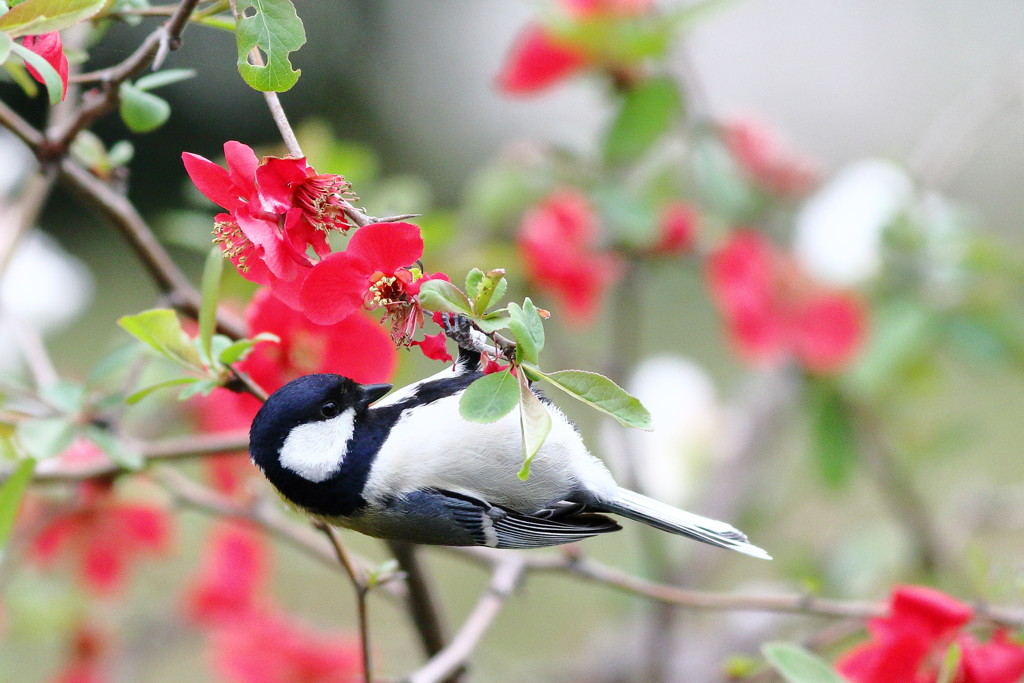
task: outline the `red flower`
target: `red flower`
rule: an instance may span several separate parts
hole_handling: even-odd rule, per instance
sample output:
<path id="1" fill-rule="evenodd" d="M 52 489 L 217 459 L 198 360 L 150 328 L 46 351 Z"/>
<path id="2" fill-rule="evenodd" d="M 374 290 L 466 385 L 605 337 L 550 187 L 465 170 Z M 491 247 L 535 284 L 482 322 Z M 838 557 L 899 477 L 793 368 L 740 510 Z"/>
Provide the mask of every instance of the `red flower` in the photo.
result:
<path id="1" fill-rule="evenodd" d="M 1010 640 L 1005 630 L 997 630 L 989 643 L 981 644 L 969 635 L 962 636 L 958 641 L 961 647 L 961 672 L 955 683 L 1019 683 L 1024 676 L 1024 646 Z"/>
<path id="2" fill-rule="evenodd" d="M 694 248 L 700 216 L 695 207 L 683 202 L 671 202 L 663 207 L 660 214 L 658 225 L 658 236 L 657 241 L 652 249 L 654 253 L 669 255 L 676 255 L 688 253 Z"/>
<path id="3" fill-rule="evenodd" d="M 110 648 L 109 638 L 106 634 L 89 625 L 83 625 L 78 628 L 73 637 L 69 657 L 61 671 L 52 679 L 52 683 L 102 683 L 108 680 L 103 663 L 105 657 Z"/>
<path id="4" fill-rule="evenodd" d="M 215 217 L 214 239 L 243 276 L 251 281 L 270 286 L 278 297 L 293 307 L 298 307 L 299 290 L 315 262 L 306 252 L 310 248 L 320 258 L 331 252 L 326 235 L 332 230 L 346 231 L 349 226 L 340 203 L 349 192 L 349 184 L 341 176 L 318 174 L 303 159 L 268 157 L 258 160 L 252 148 L 230 140 L 224 146 L 227 169 L 193 153 L 183 153 L 182 158 L 190 178 L 205 196 L 229 212 Z"/>
<path id="5" fill-rule="evenodd" d="M 322 324 L 331 324 L 343 320 L 362 309 L 373 310 L 382 306 L 389 312 L 406 306 L 413 299 L 410 290 L 415 278 L 411 269 L 423 254 L 423 241 L 418 227 L 408 223 L 376 223 L 364 227 L 354 234 L 345 251 L 333 253 L 322 260 L 312 272 L 304 285 L 301 296 L 302 310 L 313 321 Z"/>
<path id="6" fill-rule="evenodd" d="M 72 513 L 55 518 L 31 541 L 30 558 L 42 567 L 52 566 L 60 555 L 71 555 L 77 564 L 79 577 L 85 587 L 99 595 L 110 595 L 123 588 L 130 566 L 146 555 L 164 554 L 169 549 L 171 533 L 170 519 L 162 509 L 143 504 L 119 502 L 113 498 L 111 484 L 88 482 L 81 485 L 82 505 Z"/>
<path id="7" fill-rule="evenodd" d="M 510 94 L 534 94 L 587 68 L 601 66 L 611 73 L 626 71 L 630 66 L 614 53 L 616 43 L 614 29 L 616 23 L 648 13 L 653 5 L 649 0 L 560 0 L 561 17 L 551 26 L 544 23 L 534 22 L 527 25 L 514 43 L 497 80 L 500 90 Z M 577 33 L 594 35 L 596 31 L 606 38 L 583 41 L 573 35 Z"/>
<path id="8" fill-rule="evenodd" d="M 185 603 L 186 613 L 193 622 L 206 626 L 230 623 L 233 619 L 241 618 L 260 608 L 260 597 L 266 587 L 269 565 L 267 545 L 263 537 L 250 527 L 236 523 L 222 522 L 213 529 L 202 556 L 203 562 L 198 574 L 187 591 Z"/>
<path id="9" fill-rule="evenodd" d="M 895 588 L 891 600 L 890 615 L 869 621 L 868 628 L 873 640 L 843 655 L 836 665 L 836 670 L 856 683 L 925 683 L 934 679 L 946 650 L 953 641 L 957 631 L 971 619 L 972 611 L 968 606 L 932 589 L 914 586 Z"/>
<path id="10" fill-rule="evenodd" d="M 56 31 L 43 34 L 25 37 L 22 42 L 22 46 L 42 57 L 50 64 L 60 77 L 63 87 L 61 100 L 63 101 L 66 96 L 68 86 L 69 66 L 68 59 L 64 53 L 60 33 Z M 30 65 L 26 64 L 26 68 L 29 74 L 37 81 L 45 84 L 45 80 L 37 70 Z"/>
<path id="11" fill-rule="evenodd" d="M 768 191 L 785 196 L 800 196 L 812 189 L 817 179 L 817 170 L 813 162 L 795 152 L 770 129 L 757 121 L 741 119 L 724 124 L 721 131 L 723 141 L 740 166 L 756 184 Z"/>
<path id="12" fill-rule="evenodd" d="M 810 280 L 789 257 L 776 249 L 760 233 L 742 229 L 733 234 L 727 243 L 710 257 L 708 265 L 708 283 L 739 353 L 751 362 L 774 364 L 793 357 L 809 370 L 821 373 L 839 372 L 850 363 L 861 346 L 866 328 L 865 313 L 859 300 L 853 294 L 827 289 Z"/>
<path id="13" fill-rule="evenodd" d="M 215 630 L 210 649 L 213 667 L 224 680 L 237 683 L 350 683 L 361 675 L 361 657 L 358 645 L 349 637 L 339 634 L 321 634 L 279 612 L 263 611 L 234 619 Z"/>
<path id="14" fill-rule="evenodd" d="M 600 233 L 597 219 L 585 195 L 574 190 L 564 190 L 551 195 L 524 216 L 519 233 L 519 246 L 529 277 L 560 299 L 571 319 L 581 323 L 593 317 L 604 291 L 619 277 L 620 263 L 616 255 L 596 250 L 595 245 Z"/>

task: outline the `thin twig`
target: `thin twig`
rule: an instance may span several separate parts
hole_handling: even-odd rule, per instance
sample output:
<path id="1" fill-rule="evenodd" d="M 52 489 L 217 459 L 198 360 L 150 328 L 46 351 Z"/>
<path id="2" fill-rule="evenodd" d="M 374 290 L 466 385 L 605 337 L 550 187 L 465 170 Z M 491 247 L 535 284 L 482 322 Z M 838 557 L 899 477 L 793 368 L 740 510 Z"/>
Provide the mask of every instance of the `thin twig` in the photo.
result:
<path id="1" fill-rule="evenodd" d="M 358 569 L 332 526 L 322 521 L 313 521 L 314 527 L 322 531 L 329 540 L 339 564 L 344 568 L 356 592 L 358 619 L 364 678 L 365 683 L 372 683 L 373 679 L 372 655 L 370 645 L 368 605 L 367 605 L 369 586 L 366 573 Z"/>
<path id="2" fill-rule="evenodd" d="M 420 637 L 421 644 L 427 657 L 434 657 L 445 647 L 445 637 L 439 607 L 425 569 L 418 555 L 416 545 L 402 541 L 389 541 L 388 546 L 406 577 L 406 582 L 409 592 L 409 615 Z"/>
<path id="3" fill-rule="evenodd" d="M 500 612 L 508 598 L 512 596 L 522 577 L 526 568 L 522 555 L 510 554 L 495 565 L 490 583 L 461 627 L 448 646 L 421 668 L 411 674 L 405 679 L 406 683 L 433 683 L 445 680 L 463 667 Z"/>

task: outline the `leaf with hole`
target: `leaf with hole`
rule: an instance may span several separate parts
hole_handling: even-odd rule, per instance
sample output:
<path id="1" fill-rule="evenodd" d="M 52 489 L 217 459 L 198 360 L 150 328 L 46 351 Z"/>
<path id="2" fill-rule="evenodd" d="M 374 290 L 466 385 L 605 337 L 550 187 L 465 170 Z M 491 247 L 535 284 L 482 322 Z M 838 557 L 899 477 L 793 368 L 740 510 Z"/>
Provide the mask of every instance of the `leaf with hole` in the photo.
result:
<path id="1" fill-rule="evenodd" d="M 237 5 L 239 17 L 235 29 L 238 59 L 238 69 L 244 81 L 251 87 L 259 91 L 285 92 L 294 86 L 301 72 L 292 68 L 289 55 L 300 48 L 306 41 L 303 24 L 290 0 L 240 0 Z M 250 52 L 255 49 L 260 53 L 265 63 L 261 66 L 249 63 Z"/>

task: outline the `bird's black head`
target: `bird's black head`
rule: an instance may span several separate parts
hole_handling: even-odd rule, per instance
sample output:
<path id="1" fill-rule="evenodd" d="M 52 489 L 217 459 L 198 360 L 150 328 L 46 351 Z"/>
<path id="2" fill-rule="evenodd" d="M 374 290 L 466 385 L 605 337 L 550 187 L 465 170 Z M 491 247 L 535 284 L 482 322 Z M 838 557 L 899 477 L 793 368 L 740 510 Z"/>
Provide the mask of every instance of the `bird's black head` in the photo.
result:
<path id="1" fill-rule="evenodd" d="M 288 482 L 296 478 L 316 484 L 325 481 L 340 467 L 347 454 L 347 445 L 369 404 L 383 396 L 391 387 L 387 385 L 362 385 L 342 376 L 331 374 L 312 374 L 295 379 L 272 394 L 254 418 L 250 431 L 250 454 L 253 461 L 283 493 Z"/>

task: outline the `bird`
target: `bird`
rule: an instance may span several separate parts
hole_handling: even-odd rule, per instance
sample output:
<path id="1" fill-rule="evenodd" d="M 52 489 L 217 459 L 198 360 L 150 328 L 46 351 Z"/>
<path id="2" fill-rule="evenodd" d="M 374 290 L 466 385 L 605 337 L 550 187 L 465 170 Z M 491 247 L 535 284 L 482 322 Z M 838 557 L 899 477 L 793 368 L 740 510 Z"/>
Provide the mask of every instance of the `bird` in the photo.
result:
<path id="1" fill-rule="evenodd" d="M 619 486 L 606 466 L 589 452 L 576 426 L 533 386 L 551 416 L 551 430 L 534 459 L 527 480 L 518 477 L 523 457 L 519 414 L 516 409 L 493 423 L 470 422 L 460 416 L 458 401 L 468 386 L 483 375 L 479 351 L 461 346 L 455 363 L 437 374 L 394 391 L 389 384 L 361 384 L 339 374 L 321 373 L 299 376 L 271 394 L 251 422 L 249 447 L 251 460 L 288 503 L 318 520 L 380 538 L 432 545 L 540 548 L 575 542 L 622 528 L 609 514 L 764 560 L 772 557 L 731 525 L 682 510 Z"/>

